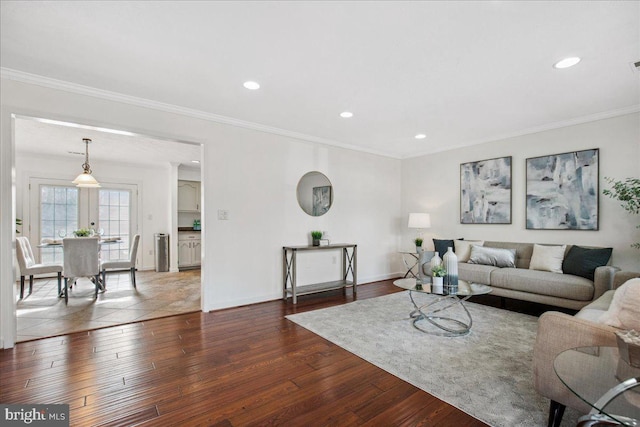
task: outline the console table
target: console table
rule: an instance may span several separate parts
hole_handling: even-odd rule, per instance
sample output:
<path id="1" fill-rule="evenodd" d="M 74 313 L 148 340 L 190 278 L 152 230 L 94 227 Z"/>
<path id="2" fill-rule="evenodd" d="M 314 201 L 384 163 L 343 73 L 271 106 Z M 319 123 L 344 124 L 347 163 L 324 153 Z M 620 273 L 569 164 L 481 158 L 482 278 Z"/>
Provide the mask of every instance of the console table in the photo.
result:
<path id="1" fill-rule="evenodd" d="M 293 303 L 297 305 L 297 296 L 304 295 L 338 289 L 345 290 L 347 285 L 352 285 L 354 297 L 357 292 L 357 244 L 332 244 L 323 246 L 283 246 L 283 299 L 286 300 L 291 294 Z M 328 250 L 340 250 L 343 256 L 342 263 L 342 276 L 340 280 L 301 286 L 297 286 L 296 271 L 296 260 L 298 252 L 307 251 L 325 251 Z M 352 280 L 347 280 L 350 274 Z"/>

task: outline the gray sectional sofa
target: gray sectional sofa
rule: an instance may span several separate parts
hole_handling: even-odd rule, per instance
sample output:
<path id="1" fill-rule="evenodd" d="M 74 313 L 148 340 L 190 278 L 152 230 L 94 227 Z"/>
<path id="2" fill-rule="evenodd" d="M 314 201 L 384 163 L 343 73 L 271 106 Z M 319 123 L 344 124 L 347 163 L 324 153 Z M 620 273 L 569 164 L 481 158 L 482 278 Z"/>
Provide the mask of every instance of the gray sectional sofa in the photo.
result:
<path id="1" fill-rule="evenodd" d="M 569 274 L 563 274 L 546 271 L 530 270 L 529 267 L 534 247 L 534 243 L 495 242 L 485 241 L 483 247 L 510 249 L 515 250 L 515 268 L 502 268 L 488 265 L 474 264 L 462 262 L 458 263 L 458 277 L 462 280 L 489 285 L 493 288 L 491 295 L 522 300 L 571 309 L 578 310 L 597 299 L 608 290 L 612 289 L 614 277 L 617 268 L 609 266 L 600 266 L 595 269 L 594 280 Z M 424 263 L 421 267 L 424 274 L 430 275 L 429 263 Z M 567 245 L 565 255 L 570 251 L 572 245 Z"/>

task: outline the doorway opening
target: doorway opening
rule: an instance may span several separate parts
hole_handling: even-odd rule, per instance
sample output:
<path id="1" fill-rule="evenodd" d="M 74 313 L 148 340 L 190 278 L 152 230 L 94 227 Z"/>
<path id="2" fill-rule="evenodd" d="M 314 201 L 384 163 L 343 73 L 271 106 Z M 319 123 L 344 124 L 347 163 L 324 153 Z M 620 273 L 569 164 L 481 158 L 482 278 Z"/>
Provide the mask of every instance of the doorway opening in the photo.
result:
<path id="1" fill-rule="evenodd" d="M 62 263 L 63 252 L 60 246 L 42 244 L 72 236 L 78 229 L 87 228 L 106 240 L 117 240 L 117 244 L 101 245 L 101 260 L 127 260 L 133 235 L 140 234 L 140 243 L 136 258 L 136 289 L 132 285 L 129 271 L 107 272 L 106 290 L 93 299 L 93 286 L 88 279 L 79 281 L 70 292 L 67 306 L 57 295 L 57 278 L 36 278 L 32 293 L 20 300 L 16 291 L 17 342 L 201 310 L 202 281 L 199 268 L 179 273 L 177 266 L 178 246 L 176 192 L 181 170 L 186 169 L 190 180 L 201 181 L 202 145 L 159 138 L 118 130 L 30 117 L 14 117 L 14 126 L 16 185 L 16 217 L 22 220 L 17 235 L 29 238 L 37 262 Z M 92 138 L 91 157 L 92 173 L 101 184 L 101 188 L 79 188 L 70 182 L 81 171 L 83 138 Z M 156 271 L 155 234 L 169 234 L 169 257 L 174 258 L 170 271 Z"/>

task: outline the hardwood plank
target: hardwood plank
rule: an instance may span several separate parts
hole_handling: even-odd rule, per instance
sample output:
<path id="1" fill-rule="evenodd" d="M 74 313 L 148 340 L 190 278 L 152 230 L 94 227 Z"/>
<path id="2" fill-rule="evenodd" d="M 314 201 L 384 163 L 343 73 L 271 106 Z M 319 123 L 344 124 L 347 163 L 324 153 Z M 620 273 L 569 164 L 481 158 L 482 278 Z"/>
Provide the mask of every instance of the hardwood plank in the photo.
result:
<path id="1" fill-rule="evenodd" d="M 286 319 L 285 315 L 338 305 L 400 291 L 388 281 L 359 286 L 357 299 L 348 289 L 345 296 L 341 291 L 299 297 L 297 305 L 279 300 L 207 313 L 192 313 L 22 343 L 0 353 L 0 401 L 4 403 L 70 403 L 71 425 L 209 426 L 300 425 L 348 426 L 369 425 L 455 425 L 484 426 L 479 421 Z"/>

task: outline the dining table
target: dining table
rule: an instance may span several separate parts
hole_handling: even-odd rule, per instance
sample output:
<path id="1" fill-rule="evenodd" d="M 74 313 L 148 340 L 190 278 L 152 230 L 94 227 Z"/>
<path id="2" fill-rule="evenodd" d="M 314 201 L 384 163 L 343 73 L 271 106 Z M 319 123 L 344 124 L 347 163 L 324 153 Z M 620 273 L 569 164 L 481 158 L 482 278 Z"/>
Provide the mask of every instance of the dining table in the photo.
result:
<path id="1" fill-rule="evenodd" d="M 41 243 L 36 247 L 40 249 L 51 248 L 56 248 L 60 247 L 63 248 L 63 254 L 64 250 L 63 239 L 48 239 L 46 238 L 41 240 Z M 119 244 L 123 242 L 122 237 L 100 237 L 99 240 L 98 247 L 99 253 L 104 245 L 108 245 Z M 100 290 L 104 290 L 105 288 L 101 277 L 98 277 L 98 286 Z M 75 283 L 77 278 L 73 278 L 71 285 L 71 288 Z M 92 282 L 96 279 L 91 278 Z"/>

